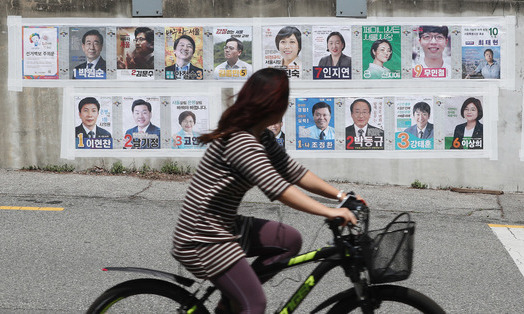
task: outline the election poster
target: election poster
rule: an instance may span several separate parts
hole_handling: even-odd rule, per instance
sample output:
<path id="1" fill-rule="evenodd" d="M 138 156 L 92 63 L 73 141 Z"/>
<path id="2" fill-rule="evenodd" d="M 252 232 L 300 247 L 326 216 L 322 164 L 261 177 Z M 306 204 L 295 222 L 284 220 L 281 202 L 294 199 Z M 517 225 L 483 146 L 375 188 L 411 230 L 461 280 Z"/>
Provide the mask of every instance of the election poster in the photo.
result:
<path id="1" fill-rule="evenodd" d="M 194 97 L 171 97 L 171 129 L 173 133 L 171 139 L 172 148 L 177 149 L 193 149 L 206 148 L 202 145 L 200 145 L 198 138 L 201 134 L 209 132 L 209 102 L 207 97 L 196 96 Z"/>
<path id="2" fill-rule="evenodd" d="M 156 96 L 138 97 L 124 96 L 122 105 L 123 111 L 123 115 L 124 149 L 161 149 L 160 98 Z"/>
<path id="3" fill-rule="evenodd" d="M 435 78 L 440 79 L 451 78 L 451 43 L 449 29 L 447 26 L 422 25 L 415 28 L 413 32 L 412 73 L 414 78 Z"/>
<path id="4" fill-rule="evenodd" d="M 445 149 L 483 149 L 483 103 L 482 105 L 483 98 L 477 96 L 473 97 L 461 96 L 459 97 L 447 97 L 442 100 L 443 104 L 445 115 L 444 123 Z"/>
<path id="5" fill-rule="evenodd" d="M 384 110 L 384 101 L 382 97 L 365 97 L 363 98 L 346 98 L 345 109 L 345 134 L 346 150 L 384 150 L 384 127 L 385 123 Z"/>
<path id="6" fill-rule="evenodd" d="M 351 67 L 351 26 L 313 26 L 312 31 L 312 35 L 313 43 L 312 47 L 313 51 L 313 80 L 336 79 L 351 79 L 352 72 Z"/>
<path id="7" fill-rule="evenodd" d="M 113 139 L 112 135 L 113 131 L 112 116 L 112 98 L 109 96 L 103 96 L 96 97 L 92 96 L 86 97 L 74 96 L 75 112 L 75 147 L 78 149 L 113 149 Z"/>
<path id="8" fill-rule="evenodd" d="M 401 26 L 390 25 L 392 26 L 362 26 L 362 58 L 363 70 L 362 79 L 401 79 Z"/>
<path id="9" fill-rule="evenodd" d="M 246 27 L 215 27 L 213 30 L 213 45 L 214 67 L 214 78 L 218 80 L 244 80 L 250 77 L 253 72 L 252 63 L 252 42 L 253 38 L 252 31 L 252 27 L 244 26 Z"/>
<path id="10" fill-rule="evenodd" d="M 203 27 L 165 27 L 165 80 L 203 80 Z"/>
<path id="11" fill-rule="evenodd" d="M 284 129 L 285 131 L 284 123 L 284 119 L 281 120 L 281 121 L 267 127 L 274 135 L 277 142 L 280 146 L 285 147 L 285 134 Z"/>
<path id="12" fill-rule="evenodd" d="M 297 136 L 296 147 L 297 150 L 334 150 L 335 144 L 335 135 L 334 98 L 296 98 L 295 102 L 296 108 L 296 132 Z"/>
<path id="13" fill-rule="evenodd" d="M 22 74 L 24 79 L 59 79 L 58 66 L 58 27 L 42 27 L 24 26 L 22 30 L 22 69 L 23 73 Z"/>
<path id="14" fill-rule="evenodd" d="M 104 27 L 93 28 L 81 27 L 70 27 L 69 35 L 70 77 L 72 79 L 106 79 L 106 55 L 104 35 L 106 31 Z"/>
<path id="15" fill-rule="evenodd" d="M 434 147 L 434 141 L 433 106 L 433 97 L 395 97 L 395 150 L 432 150 Z"/>
<path id="16" fill-rule="evenodd" d="M 475 26 L 464 26 L 462 29 L 462 78 L 467 79 L 500 79 L 501 61 L 501 56 L 500 51 L 501 41 L 499 35 L 499 27 Z"/>
<path id="17" fill-rule="evenodd" d="M 117 79 L 122 80 L 154 80 L 154 32 L 152 28 L 146 27 L 118 27 L 117 30 Z"/>
<path id="18" fill-rule="evenodd" d="M 290 79 L 300 79 L 302 76 L 302 63 L 301 59 L 302 35 L 300 27 L 292 26 L 266 26 L 262 28 L 263 44 L 263 55 L 264 67 L 278 68 L 285 70 Z"/>

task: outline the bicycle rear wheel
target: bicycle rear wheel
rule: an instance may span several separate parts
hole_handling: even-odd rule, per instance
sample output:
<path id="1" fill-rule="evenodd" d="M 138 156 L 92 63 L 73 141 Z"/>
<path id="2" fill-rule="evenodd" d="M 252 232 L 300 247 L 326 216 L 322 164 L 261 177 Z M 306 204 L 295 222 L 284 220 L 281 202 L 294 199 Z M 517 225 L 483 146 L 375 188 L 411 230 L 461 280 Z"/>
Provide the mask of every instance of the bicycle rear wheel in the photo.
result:
<path id="1" fill-rule="evenodd" d="M 87 313 L 155 313 L 185 313 L 198 303 L 198 300 L 186 290 L 176 285 L 166 281 L 155 279 L 137 279 L 121 283 L 107 290 L 99 297 L 95 300 L 87 311 Z M 198 313 L 210 314 L 202 305 L 198 305 Z"/>
<path id="2" fill-rule="evenodd" d="M 375 313 L 417 313 L 440 314 L 446 313 L 436 302 L 423 294 L 411 289 L 404 287 L 392 285 L 381 285 L 369 287 L 369 295 L 373 297 L 376 309 L 368 312 Z M 345 293 L 342 300 L 335 304 L 328 312 L 332 314 L 366 312 L 360 308 L 362 305 L 360 300 L 358 300 L 355 289 L 353 288 Z"/>

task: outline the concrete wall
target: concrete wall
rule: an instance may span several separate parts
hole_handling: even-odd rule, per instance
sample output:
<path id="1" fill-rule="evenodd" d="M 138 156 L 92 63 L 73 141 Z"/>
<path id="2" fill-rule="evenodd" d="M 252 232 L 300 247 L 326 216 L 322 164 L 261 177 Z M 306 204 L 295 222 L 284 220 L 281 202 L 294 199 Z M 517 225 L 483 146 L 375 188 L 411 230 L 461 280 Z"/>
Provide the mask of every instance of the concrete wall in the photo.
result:
<path id="1" fill-rule="evenodd" d="M 498 160 L 478 159 L 424 159 L 420 160 L 382 159 L 302 159 L 303 163 L 324 178 L 369 183 L 408 185 L 416 179 L 435 187 L 461 186 L 512 191 L 522 191 L 524 184 L 524 164 L 519 158 L 522 128 L 522 79 L 524 67 L 523 56 L 517 52 L 524 36 L 520 22 L 522 15 L 519 1 L 494 1 L 472 0 L 468 1 L 370 0 L 368 6 L 368 17 L 408 17 L 440 16 L 444 17 L 501 16 L 512 15 L 517 16 L 516 35 L 516 90 L 500 90 L 499 98 L 498 143 Z M 7 91 L 8 44 L 6 20 L 8 15 L 18 15 L 24 18 L 79 17 L 131 17 L 131 0 L 1 0 L 0 68 L 5 69 L 0 87 L 0 168 L 17 169 L 25 166 L 69 163 L 81 170 L 95 165 L 108 167 L 118 159 L 111 158 L 77 158 L 73 162 L 60 159 L 60 151 L 62 88 L 24 88 L 23 92 Z M 335 16 L 336 0 L 252 0 L 234 1 L 164 0 L 164 18 L 179 17 L 189 18 L 232 17 L 274 17 Z M 124 164 L 140 167 L 144 162 L 157 168 L 166 158 L 123 158 Z M 180 161 L 195 165 L 198 160 L 182 159 Z"/>

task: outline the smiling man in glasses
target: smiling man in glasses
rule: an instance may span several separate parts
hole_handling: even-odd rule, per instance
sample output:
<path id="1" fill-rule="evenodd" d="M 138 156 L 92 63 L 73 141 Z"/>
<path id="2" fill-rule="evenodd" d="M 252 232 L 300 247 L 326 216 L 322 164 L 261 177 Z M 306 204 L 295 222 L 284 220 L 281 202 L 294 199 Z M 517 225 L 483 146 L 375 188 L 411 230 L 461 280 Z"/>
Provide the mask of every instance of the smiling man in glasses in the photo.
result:
<path id="1" fill-rule="evenodd" d="M 419 32 L 419 42 L 423 52 L 423 56 L 421 56 L 419 63 L 423 68 L 440 69 L 446 69 L 445 77 L 450 77 L 451 68 L 448 59 L 443 56 L 448 43 L 448 26 L 421 26 Z M 438 77 L 443 77 L 443 75 L 439 75 Z"/>
<path id="2" fill-rule="evenodd" d="M 246 62 L 239 59 L 243 52 L 244 48 L 243 43 L 237 38 L 232 37 L 227 39 L 223 48 L 226 61 L 222 63 L 216 67 L 214 73 L 215 79 L 246 79 L 250 77 L 252 73 L 252 66 Z"/>

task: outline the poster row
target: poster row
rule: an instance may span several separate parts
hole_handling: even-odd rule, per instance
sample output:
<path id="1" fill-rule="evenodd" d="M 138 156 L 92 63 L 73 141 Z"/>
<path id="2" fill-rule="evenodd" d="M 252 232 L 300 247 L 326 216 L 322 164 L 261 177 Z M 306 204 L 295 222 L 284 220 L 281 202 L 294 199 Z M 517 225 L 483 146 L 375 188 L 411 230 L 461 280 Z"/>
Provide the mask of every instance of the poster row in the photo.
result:
<path id="1" fill-rule="evenodd" d="M 257 68 L 272 67 L 284 69 L 290 78 L 302 80 L 375 80 L 426 79 L 478 79 L 497 80 L 505 76 L 500 66 L 506 62 L 503 42 L 505 30 L 499 25 L 279 25 L 270 25 L 255 29 L 251 26 L 166 26 L 79 27 L 73 26 L 22 26 L 22 79 L 127 80 L 246 80 Z"/>
<path id="2" fill-rule="evenodd" d="M 417 151 L 424 150 L 485 150 L 484 124 L 485 114 L 483 97 L 474 95 L 454 96 L 406 96 L 389 97 L 322 97 L 292 98 L 289 109 L 282 121 L 268 128 L 274 133 L 277 141 L 288 150 L 356 151 L 361 150 L 386 151 L 391 150 Z M 197 141 L 200 135 L 209 131 L 216 119 L 210 115 L 210 99 L 206 96 L 73 96 L 75 108 L 74 146 L 78 150 L 110 150 L 114 149 L 133 150 L 171 150 L 175 149 L 202 150 L 206 148 Z"/>

